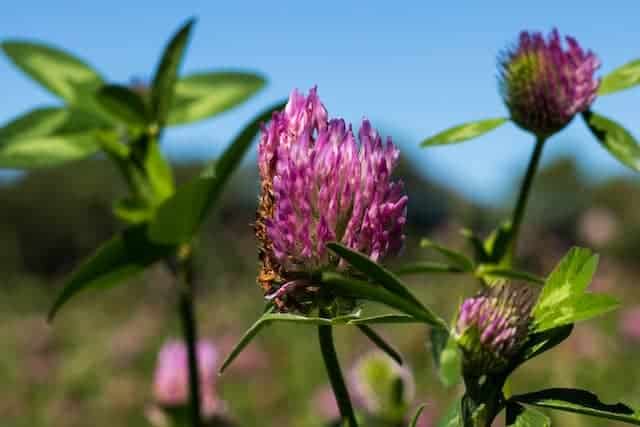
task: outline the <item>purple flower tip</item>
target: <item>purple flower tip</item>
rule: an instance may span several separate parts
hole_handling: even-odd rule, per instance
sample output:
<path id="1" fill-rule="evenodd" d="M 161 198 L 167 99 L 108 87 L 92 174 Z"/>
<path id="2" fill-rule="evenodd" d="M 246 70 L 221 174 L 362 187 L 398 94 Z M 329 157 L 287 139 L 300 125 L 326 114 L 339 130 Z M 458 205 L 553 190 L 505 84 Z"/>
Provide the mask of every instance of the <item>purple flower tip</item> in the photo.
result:
<path id="1" fill-rule="evenodd" d="M 258 163 L 261 179 L 261 193 L 255 228 L 263 267 L 258 279 L 264 291 L 278 303 L 282 302 L 284 293 L 305 293 L 311 285 L 303 280 L 296 280 L 282 292 L 277 292 L 280 286 L 303 273 L 308 273 L 337 262 L 326 249 L 327 242 L 338 241 L 351 248 L 367 254 L 372 260 L 377 261 L 400 250 L 404 240 L 403 228 L 406 221 L 407 196 L 403 193 L 403 183 L 392 180 L 391 174 L 398 161 L 399 152 L 389 137 L 385 143 L 366 118 L 355 136 L 351 126 L 341 119 L 331 119 L 313 87 L 306 98 L 294 89 L 284 110 L 274 114 L 271 124 L 263 127 L 258 150 Z"/>
<path id="2" fill-rule="evenodd" d="M 500 88 L 505 102 L 515 123 L 540 137 L 547 137 L 563 128 L 576 114 L 587 110 L 595 99 L 600 81 L 594 75 L 600 64 L 598 58 L 590 51 L 585 52 L 573 37 L 565 37 L 566 49 L 558 32 L 555 28 L 546 39 L 542 33 L 522 31 L 516 46 L 504 53 L 500 59 Z"/>
<path id="3" fill-rule="evenodd" d="M 530 314 L 535 301 L 532 290 L 523 285 L 500 284 L 474 297 L 466 299 L 461 305 L 455 328 L 456 338 L 465 355 L 465 365 L 480 374 L 502 370 L 510 359 L 519 351 L 526 340 L 530 323 Z"/>

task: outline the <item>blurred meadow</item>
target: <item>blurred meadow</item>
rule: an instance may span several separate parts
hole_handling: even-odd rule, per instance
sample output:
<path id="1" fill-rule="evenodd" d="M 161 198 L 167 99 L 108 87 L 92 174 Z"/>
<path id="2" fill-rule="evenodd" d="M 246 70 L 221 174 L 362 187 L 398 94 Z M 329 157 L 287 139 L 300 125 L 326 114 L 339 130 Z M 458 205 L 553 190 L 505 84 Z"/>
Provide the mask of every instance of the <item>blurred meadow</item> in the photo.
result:
<path id="1" fill-rule="evenodd" d="M 158 350 L 166 338 L 179 336 L 170 276 L 162 265 L 158 265 L 131 284 L 103 292 L 90 291 L 73 300 L 52 326 L 46 325 L 45 314 L 64 277 L 77 262 L 119 227 L 110 214 L 110 200 L 125 189 L 121 185 L 100 186 L 104 182 L 119 183 L 110 163 L 96 158 L 63 168 L 35 172 L 1 186 L 0 232 L 4 243 L 1 261 L 0 336 L 4 351 L 0 354 L 0 418 L 2 426 L 145 426 L 152 406 L 151 382 Z M 613 179 L 594 185 L 582 175 L 570 159 L 558 159 L 541 172 L 533 197 L 530 224 L 526 229 L 522 252 L 531 270 L 546 275 L 566 250 L 574 244 L 593 246 L 603 257 L 593 287 L 616 295 L 625 303 L 622 311 L 579 325 L 568 342 L 518 371 L 512 390 L 555 385 L 597 388 L 603 400 L 619 400 L 639 405 L 640 373 L 635 369 L 640 351 L 640 316 L 631 311 L 640 301 L 636 285 L 640 273 L 635 254 L 640 250 L 640 190 L 631 179 Z M 324 414 L 330 413 L 319 397 L 328 382 L 316 347 L 307 343 L 315 337 L 314 327 L 271 325 L 219 381 L 217 390 L 227 406 L 227 413 L 242 426 L 320 426 L 325 424 Z M 256 284 L 255 242 L 249 224 L 253 221 L 257 177 L 251 165 L 239 170 L 225 192 L 223 202 L 209 220 L 199 242 L 197 254 L 198 311 L 202 336 L 215 342 L 221 354 L 227 353 L 263 307 L 261 293 Z M 424 236 L 464 248 L 458 231 L 462 223 L 487 230 L 501 214 L 501 208 L 486 209 L 424 178 L 406 161 L 399 172 L 405 179 L 411 198 L 406 261 L 434 258 L 418 248 L 418 238 Z M 433 419 L 445 412 L 455 390 L 442 387 L 432 366 L 430 352 L 425 347 L 427 332 L 423 326 L 389 326 L 380 331 L 404 353 L 417 381 L 416 403 L 427 402 L 426 418 Z M 451 319 L 458 301 L 475 285 L 470 279 L 445 274 L 414 277 L 410 282 L 417 295 Z M 345 370 L 372 347 L 354 328 L 342 327 L 335 334 Z M 563 426 L 616 424 L 568 415 L 552 414 Z M 181 181 L 196 173 L 197 167 L 179 166 Z M 45 197 L 56 203 L 42 203 Z"/>
<path id="2" fill-rule="evenodd" d="M 183 2 L 166 7 L 147 2 L 114 2 L 103 10 L 84 2 L 40 5 L 28 0 L 0 18 L 2 37 L 36 38 L 76 52 L 121 83 L 150 80 L 149 70 L 168 32 L 185 16 L 202 16 L 184 69 L 247 69 L 264 75 L 268 86 L 253 100 L 218 119 L 166 131 L 161 150 L 170 157 L 179 184 L 197 176 L 259 107 L 286 96 L 295 87 L 305 91 L 317 83 L 331 113 L 353 121 L 367 115 L 384 136 L 391 134 L 401 150 L 401 164 L 394 174 L 404 181 L 409 196 L 406 243 L 401 263 L 439 258 L 418 244 L 423 237 L 469 252 L 459 230 L 471 227 L 485 237 L 512 209 L 531 144 L 513 125 L 466 146 L 420 151 L 420 138 L 459 121 L 506 114 L 495 85 L 496 55 L 522 28 L 547 30 L 556 24 L 575 34 L 602 57 L 604 72 L 640 55 L 637 40 L 638 3 L 629 1 L 605 17 L 595 8 L 578 1 L 498 2 L 494 5 L 424 5 L 416 2 L 405 8 L 390 3 L 377 7 L 328 1 L 322 7 L 291 2 L 277 9 L 270 3 L 212 5 L 207 2 Z M 167 339 L 180 337 L 173 277 L 160 262 L 126 285 L 86 292 L 71 300 L 52 325 L 45 316 L 69 275 L 78 264 L 124 226 L 112 214 L 112 202 L 127 196 L 127 187 L 113 164 L 100 155 L 61 166 L 31 171 L 0 170 L 0 427 L 148 426 L 160 423 L 151 392 L 158 352 Z M 640 406 L 640 263 L 640 188 L 637 178 L 605 154 L 588 133 L 571 125 L 565 133 L 552 139 L 533 188 L 520 242 L 523 268 L 545 277 L 574 244 L 591 248 L 602 257 L 592 289 L 609 293 L 623 301 L 621 310 L 577 326 L 569 341 L 520 368 L 509 386 L 513 393 L 554 386 L 596 389 L 601 400 Z M 220 363 L 264 309 L 263 295 L 255 281 L 259 266 L 252 224 L 255 220 L 259 183 L 254 147 L 228 184 L 219 203 L 209 216 L 195 244 L 196 304 L 200 335 L 216 344 Z M 258 336 L 215 385 L 227 417 L 242 427 L 320 427 L 332 422 L 338 412 L 328 393 L 327 375 L 315 342 L 315 328 L 277 323 Z M 423 325 L 386 325 L 376 329 L 404 355 L 417 383 L 412 410 L 426 402 L 422 427 L 436 427 L 462 386 L 443 387 L 433 366 L 427 328 Z M 478 284 L 470 276 L 441 273 L 406 277 L 413 293 L 447 320 L 453 320 L 459 303 Z M 3 61 L 0 66 L 3 89 L 0 122 L 6 122 L 35 105 L 48 104 L 53 99 Z M 355 329 L 344 325 L 334 332 L 343 369 L 347 371 L 374 346 Z M 619 96 L 617 104 L 608 98 L 596 106 L 614 114 L 638 136 L 638 89 Z M 553 424 L 565 427 L 618 425 L 614 422 L 552 412 Z"/>

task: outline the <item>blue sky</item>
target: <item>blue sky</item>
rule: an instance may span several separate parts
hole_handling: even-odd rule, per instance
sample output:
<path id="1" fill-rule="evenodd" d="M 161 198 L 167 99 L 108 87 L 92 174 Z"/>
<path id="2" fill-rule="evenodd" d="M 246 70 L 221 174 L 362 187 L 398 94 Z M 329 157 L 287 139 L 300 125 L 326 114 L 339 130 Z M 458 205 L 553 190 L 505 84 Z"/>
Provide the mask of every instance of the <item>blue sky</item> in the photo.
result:
<path id="1" fill-rule="evenodd" d="M 113 0 L 109 2 L 20 0 L 4 8 L 0 21 L 0 38 L 16 37 L 47 41 L 83 57 L 111 81 L 127 81 L 133 76 L 150 76 L 165 40 L 187 18 L 195 15 L 198 19 L 183 72 L 217 68 L 244 68 L 260 71 L 269 78 L 269 86 L 256 98 L 239 109 L 196 125 L 179 128 L 166 133 L 166 149 L 175 157 L 207 159 L 215 154 L 255 112 L 297 87 L 305 90 L 315 84 L 330 113 L 355 122 L 365 116 L 400 143 L 404 155 L 411 158 L 429 176 L 451 185 L 479 201 L 494 201 L 505 194 L 524 170 L 532 145 L 531 137 L 510 125 L 470 143 L 424 150 L 416 147 L 421 139 L 451 125 L 470 120 L 505 115 L 505 110 L 496 90 L 496 54 L 515 39 L 521 29 L 549 30 L 556 25 L 562 33 L 575 35 L 583 45 L 595 51 L 603 61 L 602 74 L 640 56 L 639 1 L 633 0 L 616 1 L 606 5 L 593 1 L 453 1 L 443 2 L 393 1 L 253 2 Z M 588 133 L 579 119 L 546 146 L 545 163 L 561 154 L 574 153 L 590 176 L 599 177 L 629 173 L 603 151 Z M 3 96 L 0 105 L 1 123 L 36 105 L 55 104 L 56 99 L 20 74 L 3 58 L 0 67 Z M 640 137 L 640 88 L 597 100 L 594 109 L 616 119 Z"/>

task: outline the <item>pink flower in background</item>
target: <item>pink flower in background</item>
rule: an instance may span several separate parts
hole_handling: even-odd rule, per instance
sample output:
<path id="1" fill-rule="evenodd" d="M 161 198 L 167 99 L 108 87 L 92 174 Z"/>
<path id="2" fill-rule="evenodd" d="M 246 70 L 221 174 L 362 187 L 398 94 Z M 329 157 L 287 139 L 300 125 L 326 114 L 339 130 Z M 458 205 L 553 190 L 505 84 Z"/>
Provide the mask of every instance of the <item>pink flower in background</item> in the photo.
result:
<path id="1" fill-rule="evenodd" d="M 164 344 L 158 355 L 153 388 L 154 399 L 162 407 L 174 407 L 188 405 L 189 401 L 189 381 L 187 348 L 183 341 L 171 340 Z M 216 347 L 210 341 L 202 340 L 197 343 L 197 353 L 200 379 L 201 409 L 204 416 L 210 417 L 222 411 L 224 404 L 218 397 L 215 390 L 217 374 L 218 354 Z"/>
<path id="2" fill-rule="evenodd" d="M 631 341 L 640 342 L 640 306 L 635 306 L 637 307 L 627 309 L 622 312 L 620 316 L 619 323 L 619 330 L 622 336 L 626 339 Z"/>
<path id="3" fill-rule="evenodd" d="M 619 227 L 619 225 L 614 213 L 608 209 L 600 208 L 591 208 L 581 216 L 579 226 L 579 232 L 582 238 L 590 245 L 600 247 L 606 245 L 616 238 Z"/>

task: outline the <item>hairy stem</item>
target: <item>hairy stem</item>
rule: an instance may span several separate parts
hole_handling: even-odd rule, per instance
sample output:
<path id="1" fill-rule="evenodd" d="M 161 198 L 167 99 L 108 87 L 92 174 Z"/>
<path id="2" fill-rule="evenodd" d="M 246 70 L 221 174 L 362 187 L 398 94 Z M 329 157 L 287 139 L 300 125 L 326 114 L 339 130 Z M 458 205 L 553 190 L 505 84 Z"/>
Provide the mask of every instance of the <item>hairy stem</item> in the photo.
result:
<path id="1" fill-rule="evenodd" d="M 343 421 L 347 421 L 349 427 L 357 427 L 357 423 L 349 395 L 342 373 L 337 356 L 333 340 L 332 326 L 326 325 L 322 325 L 318 327 L 318 334 L 320 346 L 323 358 L 334 394 L 342 417 Z"/>
<path id="2" fill-rule="evenodd" d="M 516 254 L 519 235 L 522 222 L 526 209 L 533 181 L 537 171 L 546 139 L 539 137 L 536 140 L 536 144 L 530 159 L 526 174 L 522 183 L 516 206 L 513 214 L 511 223 L 512 227 L 511 238 L 507 259 L 508 263 L 511 264 Z"/>

